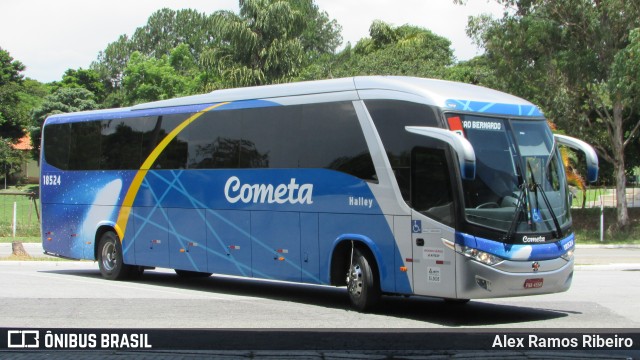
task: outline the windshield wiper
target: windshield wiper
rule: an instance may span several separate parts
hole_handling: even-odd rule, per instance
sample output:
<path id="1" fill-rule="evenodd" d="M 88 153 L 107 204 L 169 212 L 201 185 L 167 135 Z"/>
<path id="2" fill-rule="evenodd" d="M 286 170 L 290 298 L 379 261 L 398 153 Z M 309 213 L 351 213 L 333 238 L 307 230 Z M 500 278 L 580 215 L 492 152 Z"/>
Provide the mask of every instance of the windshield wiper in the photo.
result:
<path id="1" fill-rule="evenodd" d="M 521 211 L 524 210 L 527 219 L 527 223 L 531 226 L 531 216 L 529 202 L 528 189 L 528 185 L 526 181 L 526 177 L 523 176 L 523 172 L 521 167 L 519 161 L 514 161 L 516 168 L 519 185 L 520 193 L 518 197 L 515 212 L 507 233 L 504 238 L 504 242 L 513 242 L 513 235 L 516 230 L 518 224 L 520 220 Z"/>
<path id="2" fill-rule="evenodd" d="M 517 203 L 513 218 L 511 222 L 510 226 L 503 240 L 508 243 L 512 243 L 514 239 L 513 240 L 513 235 L 519 222 L 520 216 L 523 209 L 523 205 L 526 201 L 526 183 L 523 181 L 519 187 L 520 189 L 520 194 L 517 200 Z"/>
<path id="3" fill-rule="evenodd" d="M 540 184 L 537 183 L 533 170 L 529 161 L 527 161 L 527 165 L 529 169 L 531 176 L 531 188 L 535 193 L 536 203 L 538 199 L 537 195 L 539 190 L 544 202 L 548 209 L 553 221 L 557 231 L 556 238 L 559 238 L 563 236 L 563 233 L 557 217 L 543 188 Z M 539 211 L 539 205 L 538 207 L 538 213 Z"/>

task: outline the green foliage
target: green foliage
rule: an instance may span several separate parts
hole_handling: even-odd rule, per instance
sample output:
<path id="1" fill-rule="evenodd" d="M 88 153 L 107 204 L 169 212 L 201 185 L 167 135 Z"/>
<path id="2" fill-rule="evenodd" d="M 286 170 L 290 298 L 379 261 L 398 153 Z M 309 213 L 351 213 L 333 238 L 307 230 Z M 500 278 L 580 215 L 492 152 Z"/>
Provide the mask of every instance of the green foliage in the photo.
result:
<path id="1" fill-rule="evenodd" d="M 202 63 L 205 67 L 213 69 L 221 83 L 221 87 L 232 87 L 258 85 L 290 81 L 298 75 L 305 60 L 304 48 L 300 38 L 304 30 L 304 20 L 301 12 L 293 8 L 287 1 L 273 0 L 247 0 L 242 2 L 239 15 L 226 11 L 220 11 L 212 14 L 212 24 L 222 42 L 219 47 L 209 49 L 203 56 Z"/>
<path id="2" fill-rule="evenodd" d="M 116 42 L 110 43 L 104 51 L 100 52 L 96 61 L 91 65 L 91 69 L 99 73 L 110 95 L 118 92 L 121 88 L 125 69 L 132 55 L 136 51 L 147 57 L 160 59 L 164 56 L 169 56 L 172 50 L 181 45 L 185 45 L 196 61 L 205 49 L 217 43 L 217 39 L 211 26 L 211 20 L 209 16 L 191 9 L 186 9 L 177 11 L 165 8 L 157 11 L 151 15 L 145 25 L 136 29 L 132 37 L 121 35 Z M 106 100 L 116 104 L 121 97 L 119 93 L 114 99 Z"/>
<path id="3" fill-rule="evenodd" d="M 342 42 L 341 32 L 342 28 L 335 20 L 331 20 L 326 12 L 320 10 L 313 0 L 289 0 L 288 2 L 292 8 L 300 12 L 305 24 L 300 39 L 305 53 L 312 62 L 317 58 L 329 54 L 333 54 L 337 48 Z"/>
<path id="4" fill-rule="evenodd" d="M 106 88 L 113 91 L 121 86 L 124 69 L 133 50 L 133 45 L 127 35 L 121 35 L 116 42 L 108 44 L 105 50 L 100 52 L 96 61 L 91 64 L 91 69 L 99 73 L 102 80 Z"/>
<path id="5" fill-rule="evenodd" d="M 448 80 L 461 82 L 493 88 L 500 88 L 500 82 L 496 75 L 494 70 L 485 56 L 479 56 L 467 61 L 459 62 L 447 69 L 446 79 Z"/>
<path id="6" fill-rule="evenodd" d="M 577 244 L 598 244 L 602 245 L 617 244 L 640 244 L 640 208 L 629 208 L 630 215 L 631 219 L 630 226 L 624 231 L 613 233 L 606 230 L 607 226 L 616 222 L 616 208 L 604 208 L 604 216 L 605 232 L 603 242 L 600 242 L 600 207 L 593 208 L 577 209 L 575 208 L 571 209 L 571 213 Z"/>
<path id="7" fill-rule="evenodd" d="M 23 75 L 19 73 L 25 70 L 25 66 L 19 61 L 13 59 L 8 51 L 0 48 L 0 87 L 12 83 L 20 83 L 23 79 Z"/>
<path id="8" fill-rule="evenodd" d="M 453 64 L 454 59 L 449 40 L 439 36 L 426 29 L 408 25 L 394 27 L 376 19 L 369 28 L 371 37 L 362 39 L 352 48 L 348 46 L 341 53 L 331 57 L 320 58 L 318 62 L 307 69 L 302 74 L 301 79 L 314 79 L 360 75 L 399 75 L 438 78 L 444 78 L 447 74 L 447 68 Z"/>
<path id="9" fill-rule="evenodd" d="M 77 88 L 83 88 L 88 90 L 93 93 L 97 102 L 102 102 L 106 95 L 106 89 L 104 84 L 100 78 L 100 74 L 96 71 L 91 69 L 84 69 L 80 68 L 76 70 L 68 69 L 64 74 L 61 83 L 54 83 L 54 87 Z"/>
<path id="10" fill-rule="evenodd" d="M 21 167 L 26 157 L 23 151 L 17 150 L 13 147 L 25 134 L 25 130 L 30 128 L 30 109 L 39 102 L 38 98 L 44 91 L 41 84 L 29 79 L 25 80 L 21 73 L 26 68 L 21 62 L 13 59 L 9 52 L 0 48 L 0 172 L 5 178 L 10 175 L 19 173 Z"/>
<path id="11" fill-rule="evenodd" d="M 33 200 L 29 196 L 21 195 L 0 195 L 0 243 L 7 242 L 11 242 L 11 240 L 20 240 L 12 237 L 13 211 L 14 201 L 16 204 L 17 211 L 16 226 L 16 237 L 35 237 L 40 235 L 40 225 Z M 22 191 L 26 192 L 32 189 L 23 189 L 11 187 L 6 190 L 15 192 Z M 5 190 L 0 190 L 1 194 Z"/>
<path id="12" fill-rule="evenodd" d="M 139 103 L 167 99 L 188 94 L 193 87 L 192 79 L 188 77 L 180 75 L 177 70 L 169 64 L 172 60 L 177 64 L 183 63 L 184 58 L 179 55 L 180 47 L 177 52 L 172 53 L 173 57 L 169 57 L 165 56 L 160 59 L 146 57 L 137 51 L 133 53 L 124 71 L 123 89 L 124 91 L 124 105 L 131 105 Z"/>
<path id="13" fill-rule="evenodd" d="M 63 87 L 54 91 L 52 94 L 45 97 L 43 103 L 38 108 L 34 109 L 32 116 L 33 126 L 31 132 L 31 136 L 33 147 L 33 156 L 35 159 L 39 158 L 41 132 L 42 126 L 46 118 L 54 114 L 66 113 L 98 109 L 99 105 L 96 103 L 94 94 L 90 91 L 82 87 Z"/>
<path id="14" fill-rule="evenodd" d="M 283 82 L 292 80 L 305 67 L 317 59 L 333 52 L 341 42 L 340 26 L 310 0 L 242 0 L 239 14 L 223 11 L 208 15 L 190 9 L 178 10 L 162 9 L 152 14 L 145 25 L 137 29 L 131 37 L 123 35 L 101 52 L 90 68 L 98 74 L 106 89 L 105 106 L 120 106 L 169 93 L 166 89 L 162 90 L 156 79 L 132 98 L 131 89 L 123 90 L 126 79 L 125 69 L 129 66 L 132 55 L 137 52 L 146 59 L 155 59 L 161 62 L 151 67 L 162 67 L 163 58 L 168 56 L 168 63 L 179 76 L 188 78 L 187 90 L 181 89 L 175 93 L 186 94 L 209 91 L 225 87 Z M 132 83 L 141 84 L 140 77 Z M 97 99 L 101 100 L 102 96 L 96 92 Z"/>
<path id="15" fill-rule="evenodd" d="M 24 117 L 19 110 L 19 105 L 21 101 L 21 93 L 23 89 L 23 76 L 20 72 L 24 71 L 25 67 L 21 62 L 13 59 L 9 52 L 0 48 L 0 137 L 8 139 L 13 143 L 24 134 L 24 129 L 28 124 L 28 118 Z"/>
<path id="16" fill-rule="evenodd" d="M 17 150 L 12 147 L 12 143 L 11 139 L 7 139 L 0 136 L 0 172 L 3 176 L 3 178 L 19 173 L 22 165 L 25 159 L 25 155 L 23 151 Z"/>

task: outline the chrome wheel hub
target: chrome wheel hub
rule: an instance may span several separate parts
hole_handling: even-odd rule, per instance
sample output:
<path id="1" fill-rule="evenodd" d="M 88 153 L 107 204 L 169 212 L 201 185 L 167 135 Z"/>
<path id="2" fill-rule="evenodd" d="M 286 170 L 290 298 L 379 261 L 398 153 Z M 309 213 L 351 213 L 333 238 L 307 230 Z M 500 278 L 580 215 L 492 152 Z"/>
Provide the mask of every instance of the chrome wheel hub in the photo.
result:
<path id="1" fill-rule="evenodd" d="M 109 242 L 103 247 L 102 254 L 102 264 L 105 270 L 110 271 L 114 269 L 117 264 L 116 253 L 116 248 L 113 243 Z"/>
<path id="2" fill-rule="evenodd" d="M 352 265 L 347 276 L 347 282 L 348 290 L 351 296 L 359 297 L 362 295 L 363 285 L 363 274 L 360 265 L 356 264 Z"/>

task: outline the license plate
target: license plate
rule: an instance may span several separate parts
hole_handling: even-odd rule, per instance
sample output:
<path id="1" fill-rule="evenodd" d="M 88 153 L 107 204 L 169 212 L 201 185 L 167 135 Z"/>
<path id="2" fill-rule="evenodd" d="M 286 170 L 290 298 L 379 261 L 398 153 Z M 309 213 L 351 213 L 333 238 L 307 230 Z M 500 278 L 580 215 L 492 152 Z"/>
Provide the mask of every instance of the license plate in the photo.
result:
<path id="1" fill-rule="evenodd" d="M 543 285 L 543 280 L 542 278 L 539 278 L 535 279 L 526 279 L 524 283 L 524 288 L 527 289 L 532 289 L 541 288 Z"/>

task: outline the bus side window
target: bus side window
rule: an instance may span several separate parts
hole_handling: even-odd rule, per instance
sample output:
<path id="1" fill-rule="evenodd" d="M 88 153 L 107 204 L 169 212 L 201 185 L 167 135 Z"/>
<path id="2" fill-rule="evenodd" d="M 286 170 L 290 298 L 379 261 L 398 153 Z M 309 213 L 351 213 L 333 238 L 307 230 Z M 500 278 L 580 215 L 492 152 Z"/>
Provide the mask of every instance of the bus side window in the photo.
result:
<path id="1" fill-rule="evenodd" d="M 348 102 L 338 102 L 303 105 L 302 122 L 300 129 L 300 154 L 299 167 L 304 168 L 322 168 L 335 170 L 372 182 L 376 182 L 377 178 L 371 155 L 352 103 Z"/>
<path id="2" fill-rule="evenodd" d="M 182 131 L 170 142 L 158 157 L 152 166 L 153 169 L 187 169 L 188 147 L 188 131 Z M 171 114 L 167 115 L 158 116 L 157 125 L 155 129 L 160 125 L 160 133 L 168 134 L 181 123 L 188 118 L 192 114 Z"/>
<path id="3" fill-rule="evenodd" d="M 64 170 L 68 169 L 70 149 L 71 134 L 71 124 L 67 123 L 65 124 L 57 124 L 47 125 L 44 129 L 44 154 L 45 161 L 49 164 L 59 169 Z"/>
<path id="4" fill-rule="evenodd" d="M 101 126 L 100 122 L 80 122 L 71 124 L 72 133 L 70 143 L 69 166 L 69 170 L 91 170 L 100 169 L 101 147 Z"/>
<path id="5" fill-rule="evenodd" d="M 241 111 L 221 110 L 223 111 L 210 111 L 194 122 L 188 127 L 189 135 L 189 156 L 188 165 L 190 169 L 231 169 L 238 168 L 243 145 L 241 131 Z"/>
<path id="6" fill-rule="evenodd" d="M 412 149 L 416 146 L 436 146 L 433 140 L 405 131 L 405 126 L 421 126 L 438 127 L 438 120 L 435 110 L 427 105 L 397 100 L 366 100 L 365 104 L 382 141 L 401 193 L 404 200 L 411 206 L 411 180 L 410 157 Z"/>
<path id="7" fill-rule="evenodd" d="M 411 202 L 414 209 L 426 215 L 447 225 L 453 226 L 454 212 L 450 172 L 444 150 L 417 147 L 412 150 L 411 157 Z"/>

